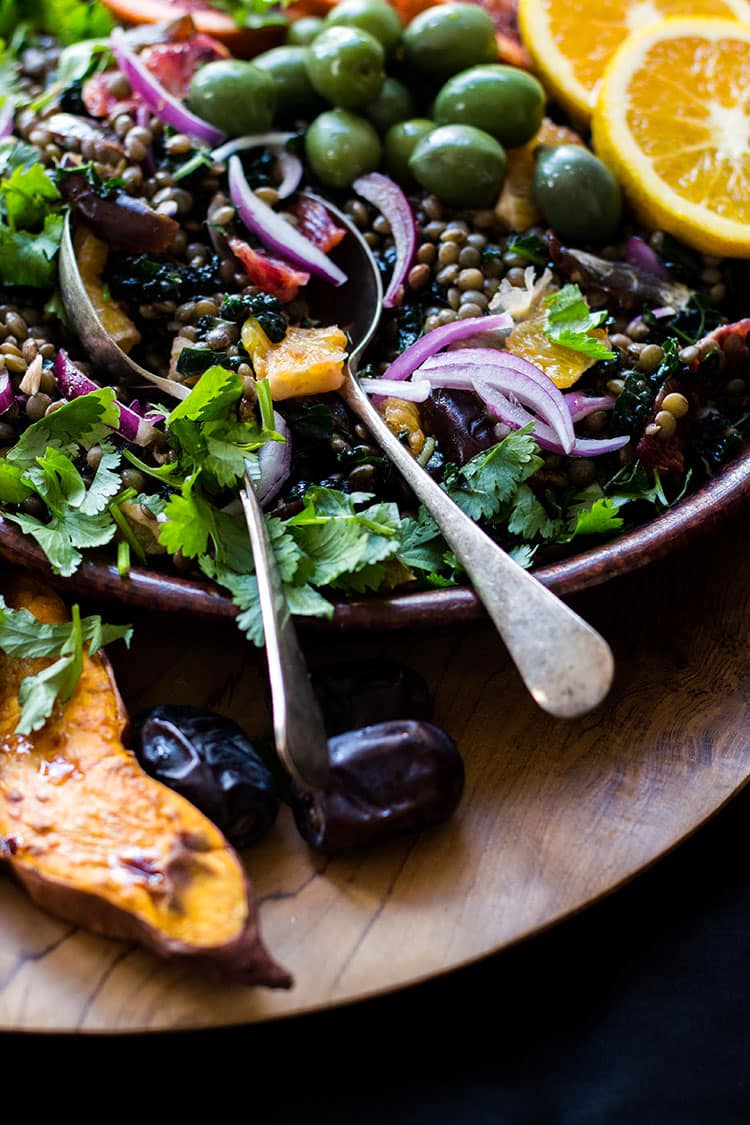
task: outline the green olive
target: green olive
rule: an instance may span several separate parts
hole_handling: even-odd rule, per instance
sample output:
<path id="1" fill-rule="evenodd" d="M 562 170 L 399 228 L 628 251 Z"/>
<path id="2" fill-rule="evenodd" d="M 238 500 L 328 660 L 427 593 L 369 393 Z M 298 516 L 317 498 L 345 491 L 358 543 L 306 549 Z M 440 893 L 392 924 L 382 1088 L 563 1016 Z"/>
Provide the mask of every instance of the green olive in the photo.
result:
<path id="1" fill-rule="evenodd" d="M 483 208 L 492 205 L 497 198 L 506 170 L 506 155 L 501 145 L 488 133 L 468 125 L 449 125 L 437 128 L 418 143 L 409 161 L 409 169 L 420 184 L 449 205 L 460 208 Z"/>
<path id="2" fill-rule="evenodd" d="M 434 110 L 435 119 L 438 124 L 462 123 L 472 125 L 491 134 L 505 146 L 514 147 L 524 144 L 536 134 L 542 122 L 545 103 L 544 89 L 534 77 L 516 67 L 500 65 L 486 65 L 471 68 L 451 77 L 438 94 Z"/>
<path id="3" fill-rule="evenodd" d="M 555 148 L 542 146 L 538 154 L 534 177 L 534 192 L 537 203 L 546 221 L 557 236 L 575 244 L 600 244 L 610 240 L 614 235 L 621 219 L 621 195 L 619 186 L 609 169 L 586 148 L 576 145 L 565 145 Z"/>
<path id="4" fill-rule="evenodd" d="M 329 25 L 338 25 L 361 28 L 369 33 L 382 44 L 387 53 L 391 53 L 400 42 L 403 31 L 403 24 L 400 17 L 394 8 L 383 0 L 342 0 L 328 12 L 325 23 Z"/>
<path id="5" fill-rule="evenodd" d="M 334 105 L 348 109 L 360 109 L 372 102 L 378 95 L 383 84 L 385 52 L 379 41 L 362 29 L 335 25 L 325 28 L 308 48 L 307 65 L 309 77 L 315 90 Z"/>
<path id="6" fill-rule="evenodd" d="M 375 126 L 381 134 L 385 134 L 392 126 L 409 118 L 415 113 L 415 107 L 413 97 L 406 86 L 394 78 L 386 77 L 380 92 L 376 99 L 366 107 L 365 112 L 367 117 Z"/>
<path id="7" fill-rule="evenodd" d="M 492 19 L 482 7 L 471 3 L 447 3 L 428 8 L 413 19 L 404 32 L 403 43 L 408 64 L 423 74 L 444 79 L 471 66 L 496 61 L 498 56 L 496 33 Z"/>
<path id="8" fill-rule="evenodd" d="M 324 108 L 324 104 L 310 82 L 306 67 L 307 52 L 304 46 L 279 46 L 253 58 L 253 65 L 271 76 L 275 84 L 277 93 L 277 115 L 283 118 L 303 114 L 310 116 Z"/>
<path id="9" fill-rule="evenodd" d="M 347 188 L 358 176 L 376 169 L 380 162 L 382 151 L 381 144 L 375 129 L 366 119 L 341 109 L 335 109 L 319 115 L 311 124 L 305 136 L 306 157 L 316 177 L 325 185 L 336 188 Z"/>
<path id="10" fill-rule="evenodd" d="M 276 85 L 271 75 L 248 62 L 232 59 L 220 59 L 206 64 L 198 70 L 191 81 L 188 98 L 191 109 L 200 117 L 231 136 L 266 132 L 270 128 L 277 101 Z"/>
<path id="11" fill-rule="evenodd" d="M 409 167 L 409 161 L 418 143 L 436 129 L 434 122 L 424 118 L 412 118 L 394 125 L 388 131 L 384 139 L 384 162 L 389 175 L 403 187 L 410 188 L 417 186 L 417 182 Z"/>
<path id="12" fill-rule="evenodd" d="M 286 38 L 286 44 L 291 45 L 306 46 L 310 44 L 324 28 L 324 21 L 318 17 L 311 16 L 299 19 L 292 22 L 289 27 Z"/>

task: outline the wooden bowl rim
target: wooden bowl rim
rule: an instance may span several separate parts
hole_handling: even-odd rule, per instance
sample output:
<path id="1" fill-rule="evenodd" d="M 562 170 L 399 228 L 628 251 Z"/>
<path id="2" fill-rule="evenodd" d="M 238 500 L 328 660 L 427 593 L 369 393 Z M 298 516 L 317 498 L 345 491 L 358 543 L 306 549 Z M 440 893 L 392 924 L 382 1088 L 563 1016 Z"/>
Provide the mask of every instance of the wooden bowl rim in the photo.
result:
<path id="1" fill-rule="evenodd" d="M 560 596 L 567 596 L 608 581 L 646 565 L 687 544 L 696 533 L 709 530 L 750 495 L 750 450 L 695 492 L 654 519 L 594 548 L 533 571 L 536 577 Z M 134 607 L 168 613 L 186 613 L 201 619 L 232 619 L 239 613 L 231 600 L 209 581 L 168 575 L 144 568 L 133 568 L 127 577 L 122 577 L 112 562 L 85 560 L 73 576 L 66 578 L 54 575 L 42 550 L 33 540 L 0 516 L 0 555 L 8 562 L 26 568 L 69 594 L 120 602 Z M 436 625 L 480 618 L 484 611 L 475 593 L 468 586 L 337 602 L 331 620 L 299 618 L 303 626 L 332 631 L 374 629 L 387 630 Z"/>

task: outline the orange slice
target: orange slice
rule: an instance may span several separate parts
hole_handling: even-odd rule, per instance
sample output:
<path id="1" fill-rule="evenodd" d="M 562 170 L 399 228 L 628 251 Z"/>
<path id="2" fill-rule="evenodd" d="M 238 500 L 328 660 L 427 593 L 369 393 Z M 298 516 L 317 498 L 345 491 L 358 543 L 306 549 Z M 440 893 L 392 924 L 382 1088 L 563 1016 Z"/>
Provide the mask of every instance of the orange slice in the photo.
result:
<path id="1" fill-rule="evenodd" d="M 597 89 L 609 59 L 629 34 L 650 23 L 674 16 L 707 16 L 750 21 L 750 4 L 745 0 L 520 0 L 519 20 L 522 37 L 549 91 L 577 121 L 585 123 L 593 110 Z"/>
<path id="2" fill-rule="evenodd" d="M 545 336 L 546 310 L 541 307 L 530 317 L 517 323 L 511 333 L 506 344 L 507 350 L 530 361 L 540 368 L 558 388 L 565 390 L 573 386 L 587 370 L 598 361 L 573 349 L 552 342 Z M 606 344 L 608 340 L 607 333 L 602 329 L 594 329 L 589 334 Z"/>
<path id="3" fill-rule="evenodd" d="M 594 148 L 617 176 L 639 219 L 648 227 L 666 230 L 690 245 L 710 255 L 750 256 L 750 25 L 732 21 L 694 18 L 668 20 L 645 28 L 628 39 L 612 59 L 603 80 L 593 120 Z"/>

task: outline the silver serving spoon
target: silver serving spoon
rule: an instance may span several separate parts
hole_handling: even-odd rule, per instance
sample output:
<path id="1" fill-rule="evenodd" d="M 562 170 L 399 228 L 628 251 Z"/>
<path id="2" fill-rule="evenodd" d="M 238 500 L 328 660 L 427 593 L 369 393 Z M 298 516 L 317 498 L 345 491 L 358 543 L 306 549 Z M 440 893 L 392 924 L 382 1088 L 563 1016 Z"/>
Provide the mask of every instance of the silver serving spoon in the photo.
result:
<path id="1" fill-rule="evenodd" d="M 348 274 L 349 282 L 334 291 L 324 283 L 312 283 L 307 290 L 311 309 L 323 319 L 347 326 L 351 343 L 346 380 L 339 393 L 361 420 L 431 514 L 468 575 L 475 590 L 497 628 L 530 693 L 542 709 L 555 716 L 571 718 L 587 713 L 602 701 L 611 685 L 614 669 L 612 653 L 605 640 L 564 603 L 515 562 L 461 510 L 415 460 L 390 430 L 357 382 L 357 367 L 377 328 L 382 306 L 382 288 L 377 264 L 361 234 L 345 214 L 324 199 L 318 199 L 350 234 L 335 251 L 336 261 Z M 112 364 L 112 345 L 80 281 L 69 228 L 61 252 L 62 294 L 72 322 L 93 357 L 108 366 L 103 357 L 108 354 Z M 124 357 L 133 374 L 161 382 L 168 393 L 185 392 L 185 388 L 147 372 Z M 279 693 L 281 713 L 276 728 L 288 722 L 291 688 Z M 263 538 L 251 530 L 256 563 L 266 551 Z M 263 616 L 268 638 L 278 628 L 278 615 Z M 284 641 L 272 641 L 271 648 L 282 658 Z M 246 516 L 255 498 L 247 493 L 243 502 Z M 285 673 L 276 667 L 272 675 L 280 684 Z M 117 359 L 120 374 L 126 370 Z"/>
<path id="2" fill-rule="evenodd" d="M 333 311 L 338 323 L 348 324 L 352 344 L 346 381 L 339 392 L 351 410 L 361 419 L 421 502 L 429 510 L 468 575 L 477 594 L 497 628 L 530 693 L 542 709 L 557 717 L 572 718 L 585 714 L 601 702 L 611 686 L 614 670 L 613 656 L 607 642 L 563 602 L 514 561 L 461 510 L 418 463 L 388 427 L 357 381 L 357 367 L 377 328 L 382 304 L 382 289 L 378 267 L 368 245 L 349 217 L 323 198 L 318 199 L 350 234 L 339 246 L 335 260 L 347 273 L 350 281 L 332 294 L 330 288 L 317 285 L 309 289 L 311 309 L 330 319 Z"/>
<path id="3" fill-rule="evenodd" d="M 290 775 L 303 788 L 324 788 L 328 780 L 329 766 L 328 742 L 319 706 L 312 689 L 303 654 L 299 645 L 261 508 L 250 476 L 245 473 L 245 487 L 240 496 L 252 548 L 265 636 L 265 648 L 271 689 L 275 742 L 278 755 Z M 118 379 L 150 382 L 174 398 L 184 399 L 190 388 L 155 374 L 137 364 L 110 338 L 100 320 L 83 283 L 75 255 L 69 214 L 66 219 L 60 254 L 61 291 L 67 314 L 87 352 L 98 365 Z"/>

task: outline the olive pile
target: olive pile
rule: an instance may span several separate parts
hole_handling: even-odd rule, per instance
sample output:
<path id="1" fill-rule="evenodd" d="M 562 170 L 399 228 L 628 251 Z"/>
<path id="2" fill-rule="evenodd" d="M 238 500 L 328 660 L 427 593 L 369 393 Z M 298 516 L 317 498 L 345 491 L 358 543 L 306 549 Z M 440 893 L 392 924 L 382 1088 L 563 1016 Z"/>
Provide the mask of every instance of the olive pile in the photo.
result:
<path id="1" fill-rule="evenodd" d="M 484 9 L 473 3 L 444 3 L 419 13 L 405 29 L 397 12 L 384 0 L 341 0 L 323 20 L 310 17 L 291 24 L 287 44 L 256 57 L 251 63 L 223 59 L 204 66 L 193 79 L 189 99 L 194 112 L 231 135 L 266 132 L 274 123 L 284 126 L 306 119 L 305 146 L 307 161 L 316 178 L 328 188 L 345 189 L 360 175 L 382 167 L 406 190 L 426 189 L 452 208 L 487 208 L 495 203 L 508 167 L 506 151 L 528 143 L 540 129 L 545 107 L 545 91 L 538 81 L 525 71 L 498 63 L 498 48 L 493 21 Z M 606 167 L 582 147 L 567 157 L 539 158 L 535 191 L 545 218 L 560 237 L 573 238 L 582 230 L 585 242 L 602 242 L 612 235 L 620 216 L 619 190 Z M 559 202 L 575 196 L 575 206 Z"/>
<path id="2" fill-rule="evenodd" d="M 294 787 L 284 794 L 271 769 L 237 724 L 221 715 L 186 706 L 159 706 L 134 723 L 136 757 L 147 772 L 182 795 L 214 821 L 232 843 L 241 848 L 259 840 L 274 824 L 282 797 L 289 799 L 300 834 L 312 847 L 334 855 L 446 819 L 456 808 L 464 787 L 464 765 L 453 740 L 429 722 L 433 703 L 425 683 L 418 674 L 394 661 L 371 660 L 324 667 L 311 675 L 329 736 L 330 776 L 325 790 L 310 792 Z"/>

